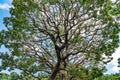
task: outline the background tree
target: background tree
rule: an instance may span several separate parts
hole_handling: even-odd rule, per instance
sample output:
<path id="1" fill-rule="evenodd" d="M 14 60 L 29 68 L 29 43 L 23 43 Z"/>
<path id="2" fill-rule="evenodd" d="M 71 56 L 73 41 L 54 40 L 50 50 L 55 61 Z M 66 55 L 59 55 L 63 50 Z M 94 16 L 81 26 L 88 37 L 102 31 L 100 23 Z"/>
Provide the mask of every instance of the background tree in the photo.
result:
<path id="1" fill-rule="evenodd" d="M 120 71 L 119 73 L 111 74 L 106 74 L 102 76 L 95 79 L 96 80 L 120 80 Z"/>
<path id="2" fill-rule="evenodd" d="M 1 70 L 6 69 L 13 70 L 17 68 L 24 72 L 24 74 L 29 75 L 36 78 L 41 79 L 41 77 L 49 78 L 49 80 L 60 79 L 64 80 L 63 79 L 66 77 L 61 77 L 63 72 L 72 77 L 74 77 L 75 73 L 73 75 L 69 73 L 70 68 L 70 64 L 75 66 L 75 69 L 80 67 L 81 65 L 86 69 L 92 66 L 95 66 L 99 68 L 100 65 L 106 63 L 112 59 L 110 56 L 111 56 L 114 51 L 115 48 L 118 47 L 119 35 L 118 37 L 119 29 L 119 25 L 117 20 L 119 11 L 120 10 L 116 10 L 120 7 L 119 5 L 119 1 L 112 3 L 111 0 L 13 0 L 12 5 L 13 3 L 13 7 L 9 10 L 11 15 L 12 16 L 4 18 L 4 23 L 6 26 L 7 30 L 2 30 L 0 33 L 0 45 L 3 45 L 10 50 L 10 53 L 1 53 L 0 56 L 1 60 L 2 58 Z M 103 57 L 104 54 L 107 57 Z M 73 80 L 73 78 L 70 79 Z"/>
<path id="3" fill-rule="evenodd" d="M 25 76 L 24 74 L 19 74 L 15 72 L 11 72 L 10 74 L 2 73 L 0 73 L 0 79 L 3 80 L 39 80 L 36 78 L 32 77 L 28 75 Z"/>

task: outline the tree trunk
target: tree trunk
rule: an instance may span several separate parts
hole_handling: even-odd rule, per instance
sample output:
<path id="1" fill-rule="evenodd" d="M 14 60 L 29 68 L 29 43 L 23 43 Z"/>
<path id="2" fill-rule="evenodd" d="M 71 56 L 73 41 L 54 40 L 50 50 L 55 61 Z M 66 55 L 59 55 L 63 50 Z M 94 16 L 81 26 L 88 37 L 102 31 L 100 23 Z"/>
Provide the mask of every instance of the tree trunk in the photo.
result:
<path id="1" fill-rule="evenodd" d="M 60 62 L 58 62 L 52 72 L 50 76 L 49 80 L 55 80 L 56 76 L 60 69 L 59 70 Z"/>
<path id="2" fill-rule="evenodd" d="M 50 80 L 55 80 L 56 76 L 58 72 L 59 71 L 54 71 L 51 75 L 49 79 Z"/>
<path id="3" fill-rule="evenodd" d="M 60 70 L 61 57 L 60 56 L 61 49 L 56 45 L 55 44 L 55 48 L 57 56 L 58 59 L 56 64 L 53 70 L 52 71 L 51 75 L 50 76 L 49 80 L 55 80 L 57 74 Z"/>

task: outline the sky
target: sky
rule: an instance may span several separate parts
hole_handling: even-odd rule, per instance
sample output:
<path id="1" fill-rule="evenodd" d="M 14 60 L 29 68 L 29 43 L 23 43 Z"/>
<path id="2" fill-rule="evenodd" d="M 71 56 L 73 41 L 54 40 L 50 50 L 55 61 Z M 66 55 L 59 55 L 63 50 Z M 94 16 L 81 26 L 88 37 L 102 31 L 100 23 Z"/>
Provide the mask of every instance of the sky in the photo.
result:
<path id="1" fill-rule="evenodd" d="M 11 0 L 0 0 L 0 30 L 5 29 L 5 26 L 3 24 L 3 17 L 6 17 L 10 15 L 9 13 L 9 9 L 11 6 Z"/>
<path id="2" fill-rule="evenodd" d="M 0 31 L 3 29 L 5 29 L 5 27 L 3 23 L 3 17 L 7 17 L 10 16 L 9 11 L 10 6 L 11 8 L 11 4 L 12 0 L 0 0 Z M 115 51 L 112 56 L 113 56 L 113 60 L 109 63 L 106 65 L 106 66 L 108 70 L 106 73 L 107 74 L 109 74 L 119 72 L 120 68 L 117 67 L 118 65 L 117 61 L 118 62 L 117 60 L 120 56 L 120 47 L 118 47 Z M 0 50 L 1 51 L 6 51 L 7 49 L 6 50 L 3 46 Z"/>

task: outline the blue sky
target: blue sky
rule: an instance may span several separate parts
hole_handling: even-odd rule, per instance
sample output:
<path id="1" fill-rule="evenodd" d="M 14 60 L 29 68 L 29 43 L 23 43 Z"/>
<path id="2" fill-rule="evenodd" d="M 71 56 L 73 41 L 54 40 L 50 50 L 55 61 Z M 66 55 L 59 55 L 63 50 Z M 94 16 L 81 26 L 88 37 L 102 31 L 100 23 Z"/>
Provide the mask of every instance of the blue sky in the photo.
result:
<path id="1" fill-rule="evenodd" d="M 3 23 L 3 17 L 5 17 L 10 16 L 9 11 L 10 6 L 11 8 L 11 4 L 12 0 L 0 0 L 0 31 L 3 29 L 5 29 L 5 27 Z M 117 60 L 120 56 L 120 46 L 119 49 L 118 47 L 113 55 L 112 55 L 114 59 L 109 63 L 106 65 L 108 70 L 107 73 L 107 74 L 119 72 L 119 68 L 117 66 Z M 6 50 L 3 46 L 0 50 L 1 51 L 6 51 Z"/>
<path id="2" fill-rule="evenodd" d="M 6 29 L 3 23 L 3 17 L 7 17 L 10 16 L 9 11 L 10 6 L 11 8 L 11 4 L 12 0 L 0 0 L 0 32 L 2 29 Z M 5 49 L 2 45 L 2 48 L 0 50 L 5 51 L 7 51 L 7 49 Z"/>
<path id="3" fill-rule="evenodd" d="M 6 17 L 10 15 L 9 13 L 9 9 L 11 6 L 10 7 L 11 3 L 11 0 L 0 0 L 0 30 L 5 29 L 5 26 L 3 24 L 3 17 Z"/>

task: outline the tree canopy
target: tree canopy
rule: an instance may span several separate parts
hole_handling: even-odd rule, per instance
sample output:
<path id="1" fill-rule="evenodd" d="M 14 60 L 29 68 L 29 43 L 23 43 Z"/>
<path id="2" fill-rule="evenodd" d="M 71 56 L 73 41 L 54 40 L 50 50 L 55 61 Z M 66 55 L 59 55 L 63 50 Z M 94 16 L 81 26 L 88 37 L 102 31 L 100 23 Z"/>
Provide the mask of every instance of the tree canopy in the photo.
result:
<path id="1" fill-rule="evenodd" d="M 114 3 L 110 0 L 13 0 L 12 5 L 14 6 L 10 10 L 11 16 L 4 18 L 4 23 L 6 26 L 7 30 L 2 30 L 0 33 L 0 45 L 4 45 L 5 47 L 9 49 L 10 53 L 5 53 L 1 52 L 0 57 L 2 59 L 2 63 L 0 67 L 1 70 L 10 69 L 8 70 L 20 69 L 24 74 L 29 75 L 38 79 L 45 78 L 45 79 L 54 80 L 80 80 L 80 78 L 83 80 L 80 76 L 87 75 L 93 73 L 99 73 L 95 71 L 104 71 L 104 64 L 108 63 L 112 59 L 111 55 L 118 46 L 119 38 L 118 32 L 120 31 L 118 18 L 119 20 L 120 5 L 119 1 L 114 2 Z M 88 78 L 88 76 L 83 79 L 86 80 L 93 80 Z M 94 78 L 98 76 L 103 74 L 101 73 L 93 77 Z M 81 72 L 86 73 L 82 74 Z"/>

